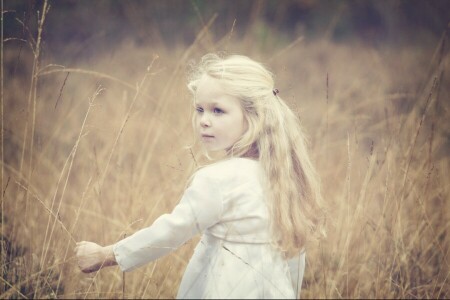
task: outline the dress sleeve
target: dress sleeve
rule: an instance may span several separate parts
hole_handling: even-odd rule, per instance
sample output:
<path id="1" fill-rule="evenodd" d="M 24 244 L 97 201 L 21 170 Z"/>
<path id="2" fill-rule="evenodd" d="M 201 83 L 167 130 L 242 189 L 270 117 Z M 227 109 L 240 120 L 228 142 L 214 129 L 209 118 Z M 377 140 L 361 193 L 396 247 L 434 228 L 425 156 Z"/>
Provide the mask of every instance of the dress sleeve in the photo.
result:
<path id="1" fill-rule="evenodd" d="M 223 209 L 222 196 L 219 185 L 209 176 L 201 170 L 195 174 L 190 186 L 185 191 L 179 203 L 170 214 L 165 214 L 156 219 L 153 224 L 116 243 L 113 247 L 114 254 L 117 262 L 122 271 L 130 271 L 147 263 L 157 259 L 171 252 L 196 235 L 220 221 Z"/>

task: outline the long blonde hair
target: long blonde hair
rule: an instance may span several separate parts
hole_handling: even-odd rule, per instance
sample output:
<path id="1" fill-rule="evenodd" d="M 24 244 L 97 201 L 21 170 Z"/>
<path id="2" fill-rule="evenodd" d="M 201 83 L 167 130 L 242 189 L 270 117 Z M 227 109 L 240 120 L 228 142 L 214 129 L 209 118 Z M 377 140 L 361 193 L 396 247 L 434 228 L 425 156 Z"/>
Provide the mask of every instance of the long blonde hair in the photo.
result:
<path id="1" fill-rule="evenodd" d="M 286 251 L 289 256 L 304 248 L 307 241 L 319 234 L 323 235 L 323 209 L 319 178 L 311 161 L 307 150 L 306 139 L 297 117 L 281 98 L 274 88 L 273 75 L 261 64 L 245 56 L 233 55 L 223 58 L 216 54 L 206 54 L 192 72 L 188 87 L 194 96 L 199 82 L 204 74 L 218 80 L 227 93 L 240 99 L 246 120 L 248 124 L 248 129 L 229 151 L 228 156 L 253 157 L 259 160 L 266 174 L 269 184 L 269 206 L 271 217 L 272 232 L 275 243 L 282 251 Z"/>

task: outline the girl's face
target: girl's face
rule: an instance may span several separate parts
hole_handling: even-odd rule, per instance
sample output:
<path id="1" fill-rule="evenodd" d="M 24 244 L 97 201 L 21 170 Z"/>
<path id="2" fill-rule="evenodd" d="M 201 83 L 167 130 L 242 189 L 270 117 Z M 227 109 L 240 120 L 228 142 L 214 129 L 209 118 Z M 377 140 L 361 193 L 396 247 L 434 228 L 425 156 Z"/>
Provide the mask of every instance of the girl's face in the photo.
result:
<path id="1" fill-rule="evenodd" d="M 225 93 L 218 80 L 205 75 L 200 81 L 197 89 L 195 103 L 196 110 L 195 121 L 198 135 L 205 148 L 209 151 L 229 150 L 245 132 L 248 127 L 239 99 Z"/>

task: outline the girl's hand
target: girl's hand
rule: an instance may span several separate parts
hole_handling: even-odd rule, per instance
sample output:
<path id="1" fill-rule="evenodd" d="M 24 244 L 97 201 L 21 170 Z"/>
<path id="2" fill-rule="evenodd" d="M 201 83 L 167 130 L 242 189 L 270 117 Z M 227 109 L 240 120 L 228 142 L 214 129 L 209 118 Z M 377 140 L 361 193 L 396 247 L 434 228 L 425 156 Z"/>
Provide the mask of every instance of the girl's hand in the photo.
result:
<path id="1" fill-rule="evenodd" d="M 83 242 L 78 242 L 75 248 L 76 258 L 77 256 L 78 265 L 82 272 L 89 273 L 97 271 L 102 268 L 108 266 L 117 265 L 115 258 L 112 248 L 112 245 L 104 247 L 92 242 L 82 241 Z"/>

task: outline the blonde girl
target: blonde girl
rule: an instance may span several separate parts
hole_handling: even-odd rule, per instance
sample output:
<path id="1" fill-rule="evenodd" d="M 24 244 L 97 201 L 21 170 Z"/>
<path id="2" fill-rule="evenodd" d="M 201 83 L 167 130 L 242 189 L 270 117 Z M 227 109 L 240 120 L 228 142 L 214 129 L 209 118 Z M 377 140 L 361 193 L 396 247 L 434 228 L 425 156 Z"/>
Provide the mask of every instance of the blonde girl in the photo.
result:
<path id="1" fill-rule="evenodd" d="M 308 154 L 304 135 L 298 119 L 281 98 L 279 92 L 274 86 L 273 75 L 261 64 L 245 56 L 233 55 L 225 58 L 215 54 L 206 54 L 191 75 L 188 87 L 192 93 L 195 110 L 193 120 L 197 137 L 208 154 L 222 153 L 222 158 L 196 171 L 178 204 L 171 213 L 160 216 L 153 224 L 114 244 L 104 247 L 91 242 L 80 242 L 75 249 L 79 266 L 83 272 L 94 272 L 106 266 L 119 265 L 122 271 L 129 271 L 169 253 L 197 234 L 203 234 L 187 267 L 176 298 L 295 298 L 299 296 L 305 265 L 305 245 L 322 231 L 322 202 L 318 177 Z"/>

